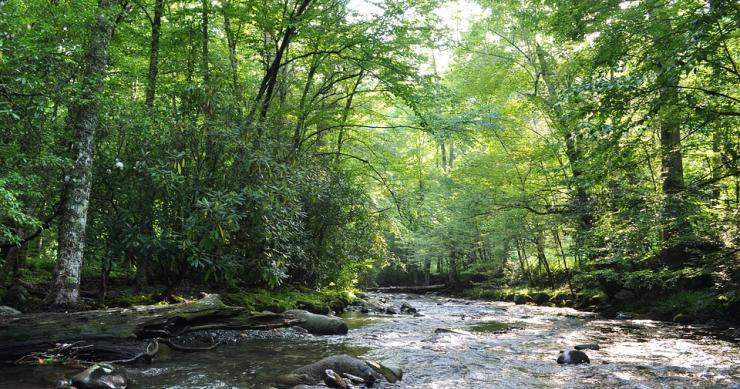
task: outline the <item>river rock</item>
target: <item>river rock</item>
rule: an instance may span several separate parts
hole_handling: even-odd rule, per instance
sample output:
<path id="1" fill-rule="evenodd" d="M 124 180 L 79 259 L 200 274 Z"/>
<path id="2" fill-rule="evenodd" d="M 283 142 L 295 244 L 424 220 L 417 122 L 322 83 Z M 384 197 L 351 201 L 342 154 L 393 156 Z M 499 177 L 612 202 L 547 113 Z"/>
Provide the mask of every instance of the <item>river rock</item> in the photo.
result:
<path id="1" fill-rule="evenodd" d="M 331 370 L 339 375 L 348 374 L 362 378 L 366 383 L 372 383 L 383 378 L 382 373 L 375 371 L 369 364 L 362 360 L 346 355 L 339 355 L 325 358 L 311 364 L 301 367 L 286 375 L 277 378 L 277 383 L 285 385 L 296 385 L 303 384 L 314 385 L 324 381 L 327 370 Z"/>
<path id="2" fill-rule="evenodd" d="M 418 312 L 417 309 L 412 306 L 407 302 L 403 302 L 400 307 L 400 308 L 401 313 L 408 314 L 415 314 Z"/>
<path id="3" fill-rule="evenodd" d="M 396 366 L 387 366 L 371 360 L 364 361 L 366 362 L 368 366 L 369 366 L 377 372 L 381 374 L 388 382 L 393 383 L 401 380 L 403 376 L 403 372 L 401 368 Z"/>
<path id="4" fill-rule="evenodd" d="M 108 364 L 101 363 L 92 366 L 81 372 L 71 377 L 71 381 L 73 386 L 78 389 L 123 389 L 127 387 L 128 381 L 124 370 Z"/>
<path id="5" fill-rule="evenodd" d="M 550 302 L 550 297 L 547 293 L 541 292 L 537 292 L 539 293 L 535 293 L 532 297 L 533 302 L 538 305 L 542 305 L 547 303 Z"/>
<path id="6" fill-rule="evenodd" d="M 323 380 L 328 387 L 333 388 L 348 389 L 350 385 L 346 381 L 342 376 L 335 372 L 331 369 L 326 369 Z"/>
<path id="7" fill-rule="evenodd" d="M 573 364 L 590 363 L 590 359 L 588 357 L 583 351 L 575 350 L 570 350 L 566 351 L 561 351 L 557 359 L 557 364 Z"/>
<path id="8" fill-rule="evenodd" d="M 348 326 L 341 318 L 310 313 L 304 310 L 288 310 L 285 313 L 305 322 L 298 325 L 300 327 L 315 335 L 344 335 L 348 333 Z"/>
<path id="9" fill-rule="evenodd" d="M 574 346 L 574 349 L 577 350 L 586 350 L 584 349 L 599 350 L 600 348 L 600 346 L 598 344 L 594 343 L 592 344 L 581 344 Z"/>
<path id="10" fill-rule="evenodd" d="M 388 314 L 393 315 L 398 314 L 397 310 L 393 307 L 388 307 L 385 309 L 385 313 Z"/>
<path id="11" fill-rule="evenodd" d="M 7 306 L 0 306 L 0 317 L 5 316 L 9 316 L 21 314 L 21 312 L 11 307 Z"/>
<path id="12" fill-rule="evenodd" d="M 532 302 L 532 298 L 528 295 L 524 294 L 518 294 L 513 297 L 513 302 L 518 305 L 521 305 Z"/>

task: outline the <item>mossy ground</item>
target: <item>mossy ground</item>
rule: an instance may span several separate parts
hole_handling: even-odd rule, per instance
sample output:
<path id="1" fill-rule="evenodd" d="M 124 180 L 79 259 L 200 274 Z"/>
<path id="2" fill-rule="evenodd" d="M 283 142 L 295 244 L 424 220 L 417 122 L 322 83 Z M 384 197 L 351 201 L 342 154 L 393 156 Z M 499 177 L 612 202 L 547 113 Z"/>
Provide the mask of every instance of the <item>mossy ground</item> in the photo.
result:
<path id="1" fill-rule="evenodd" d="M 253 311 L 264 311 L 281 312 L 291 309 L 303 309 L 315 313 L 325 314 L 335 311 L 340 311 L 347 305 L 356 300 L 355 290 L 344 290 L 326 289 L 319 291 L 306 289 L 302 290 L 275 290 L 255 289 L 251 290 L 223 293 L 222 297 L 226 304 L 241 306 Z"/>
<path id="2" fill-rule="evenodd" d="M 262 289 L 241 289 L 237 287 L 231 287 L 225 290 L 206 285 L 196 285 L 175 289 L 173 298 L 165 299 L 162 295 L 163 287 L 138 290 L 134 287 L 133 274 L 122 272 L 112 272 L 108 284 L 108 294 L 106 300 L 102 303 L 94 298 L 84 294 L 78 309 L 93 309 L 113 307 L 128 307 L 138 305 L 154 305 L 195 299 L 199 298 L 200 292 L 219 293 L 226 304 L 243 307 L 252 311 L 263 311 L 282 312 L 289 309 L 304 309 L 314 313 L 326 314 L 333 311 L 338 312 L 357 299 L 356 295 L 359 291 L 355 289 L 328 287 L 318 290 L 303 288 L 288 288 L 272 290 Z M 40 291 L 44 290 L 51 280 L 54 265 L 53 260 L 43 260 L 37 259 L 29 262 L 28 267 L 21 270 L 20 278 L 27 284 Z M 5 288 L 0 288 L 0 305 L 8 305 L 26 312 L 43 311 L 42 299 L 43 295 L 38 293 L 33 294 L 26 292 L 20 297 L 13 296 Z M 83 267 L 81 291 L 96 291 L 99 287 L 98 271 L 87 266 Z"/>

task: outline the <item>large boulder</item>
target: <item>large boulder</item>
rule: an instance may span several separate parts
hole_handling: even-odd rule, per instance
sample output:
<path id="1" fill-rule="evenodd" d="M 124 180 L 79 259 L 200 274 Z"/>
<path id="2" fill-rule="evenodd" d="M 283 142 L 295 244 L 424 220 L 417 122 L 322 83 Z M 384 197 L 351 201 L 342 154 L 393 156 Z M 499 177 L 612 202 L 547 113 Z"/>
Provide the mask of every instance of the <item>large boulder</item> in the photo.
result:
<path id="1" fill-rule="evenodd" d="M 418 313 L 417 309 L 412 306 L 407 302 L 403 302 L 400 307 L 400 309 L 401 313 L 408 314 L 414 314 Z"/>
<path id="2" fill-rule="evenodd" d="M 590 359 L 588 357 L 583 351 L 575 350 L 570 350 L 566 351 L 561 351 L 557 359 L 557 364 L 573 364 L 590 363 Z"/>
<path id="3" fill-rule="evenodd" d="M 547 304 L 546 303 L 550 302 L 551 298 L 550 297 L 547 293 L 541 292 L 537 292 L 539 293 L 535 293 L 532 297 L 532 301 L 536 304 L 539 305 Z"/>
<path id="4" fill-rule="evenodd" d="M 128 386 L 128 381 L 124 370 L 108 364 L 101 363 L 92 366 L 70 378 L 73 386 L 78 389 L 124 389 Z"/>
<path id="5" fill-rule="evenodd" d="M 285 385 L 298 385 L 302 384 L 313 385 L 323 382 L 327 370 L 331 370 L 340 376 L 349 375 L 359 377 L 369 384 L 381 379 L 385 376 L 375 370 L 364 361 L 347 355 L 339 355 L 325 358 L 311 364 L 296 369 L 289 374 L 279 377 L 277 383 Z"/>
<path id="6" fill-rule="evenodd" d="M 297 319 L 298 319 L 304 322 L 297 327 L 300 327 L 315 335 L 345 335 L 348 331 L 348 326 L 342 319 L 334 316 L 328 316 L 310 313 L 310 312 L 302 310 L 289 310 L 284 313 L 292 316 Z"/>

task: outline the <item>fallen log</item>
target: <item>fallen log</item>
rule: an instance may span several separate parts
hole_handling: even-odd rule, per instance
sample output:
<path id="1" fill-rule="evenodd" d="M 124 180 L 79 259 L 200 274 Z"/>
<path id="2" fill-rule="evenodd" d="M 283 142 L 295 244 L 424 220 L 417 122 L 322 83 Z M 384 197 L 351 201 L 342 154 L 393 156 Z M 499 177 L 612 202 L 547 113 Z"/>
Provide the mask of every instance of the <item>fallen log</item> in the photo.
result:
<path id="1" fill-rule="evenodd" d="M 240 307 L 226 306 L 216 294 L 209 294 L 198 300 L 177 304 L 140 306 L 68 313 L 58 312 L 14 315 L 0 318 L 0 360 L 13 361 L 32 355 L 41 358 L 51 355 L 75 358 L 86 361 L 115 360 L 126 360 L 145 354 L 151 360 L 151 351 L 147 350 L 151 339 L 169 339 L 192 331 L 224 329 L 230 330 L 267 329 L 292 326 L 302 322 L 289 315 L 271 313 L 253 314 Z M 63 350 L 66 354 L 48 354 L 54 350 Z"/>
<path id="2" fill-rule="evenodd" d="M 366 290 L 371 292 L 392 293 L 400 293 L 423 294 L 428 292 L 441 291 L 446 289 L 448 285 L 442 284 L 434 284 L 436 285 L 420 286 L 399 286 L 383 287 L 367 288 Z"/>

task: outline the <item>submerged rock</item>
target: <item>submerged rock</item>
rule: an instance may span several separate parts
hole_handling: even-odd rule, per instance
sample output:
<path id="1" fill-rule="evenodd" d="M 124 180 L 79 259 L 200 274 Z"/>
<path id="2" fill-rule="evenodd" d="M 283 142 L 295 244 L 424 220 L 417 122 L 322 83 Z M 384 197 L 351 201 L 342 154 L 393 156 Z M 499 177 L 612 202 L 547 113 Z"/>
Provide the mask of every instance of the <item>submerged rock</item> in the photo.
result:
<path id="1" fill-rule="evenodd" d="M 71 377 L 71 381 L 73 386 L 78 389 L 123 389 L 127 387 L 128 381 L 124 370 L 108 364 L 101 363 L 94 365 L 79 373 Z"/>
<path id="2" fill-rule="evenodd" d="M 487 321 L 483 322 L 477 323 L 468 327 L 471 331 L 475 332 L 488 333 L 498 334 L 507 332 L 513 328 L 512 326 L 506 323 L 495 321 Z"/>
<path id="3" fill-rule="evenodd" d="M 341 318 L 330 316 L 315 314 L 302 310 L 289 310 L 284 313 L 291 315 L 297 319 L 304 321 L 304 323 L 297 325 L 300 327 L 315 335 L 345 335 L 348 331 L 348 326 Z"/>
<path id="4" fill-rule="evenodd" d="M 433 332 L 436 334 L 450 333 L 462 335 L 470 335 L 470 333 L 465 331 L 455 329 L 443 328 L 438 328 Z"/>
<path id="5" fill-rule="evenodd" d="M 590 363 L 590 359 L 588 357 L 583 351 L 575 350 L 570 350 L 566 351 L 561 351 L 557 359 L 557 364 L 573 364 Z"/>
<path id="6" fill-rule="evenodd" d="M 586 350 L 584 349 L 599 350 L 600 348 L 600 346 L 598 344 L 594 343 L 590 344 L 581 344 L 574 346 L 574 349 L 577 350 Z"/>

